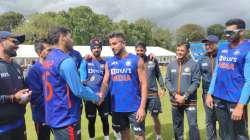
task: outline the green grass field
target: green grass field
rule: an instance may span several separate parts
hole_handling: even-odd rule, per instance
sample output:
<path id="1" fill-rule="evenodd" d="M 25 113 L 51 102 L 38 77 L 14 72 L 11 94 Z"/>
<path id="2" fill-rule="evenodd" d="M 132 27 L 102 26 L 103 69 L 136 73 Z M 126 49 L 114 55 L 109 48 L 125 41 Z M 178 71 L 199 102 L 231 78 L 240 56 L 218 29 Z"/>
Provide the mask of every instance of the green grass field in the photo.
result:
<path id="1" fill-rule="evenodd" d="M 172 121 L 171 108 L 168 94 L 167 94 L 161 98 L 162 107 L 163 113 L 160 114 L 161 128 L 161 133 L 164 139 L 165 140 L 169 140 L 174 139 L 173 136 Z M 202 100 L 201 95 L 202 95 L 201 88 L 199 88 L 198 93 L 198 109 L 197 113 L 198 117 L 198 126 L 200 131 L 201 139 L 204 140 L 206 139 L 205 118 L 205 112 L 204 112 Z M 34 125 L 32 120 L 30 107 L 31 106 L 27 105 L 27 111 L 25 116 L 26 120 L 26 123 L 28 140 L 36 140 L 36 135 Z M 152 122 L 150 114 L 148 114 L 146 118 L 146 139 L 149 140 L 154 140 L 155 138 L 153 127 L 153 122 Z M 83 112 L 82 116 L 82 120 L 81 124 L 82 128 L 81 127 L 82 138 L 83 140 L 87 140 L 88 138 L 87 121 L 85 117 L 85 113 Z M 99 116 L 97 119 L 96 126 L 96 136 L 97 140 L 102 140 L 103 138 L 102 127 Z M 184 139 L 188 139 L 188 127 L 186 118 L 185 119 Z M 110 119 L 110 140 L 114 140 L 114 138 L 111 127 L 111 117 L 109 117 Z M 51 140 L 53 140 L 53 136 L 52 135 Z"/>

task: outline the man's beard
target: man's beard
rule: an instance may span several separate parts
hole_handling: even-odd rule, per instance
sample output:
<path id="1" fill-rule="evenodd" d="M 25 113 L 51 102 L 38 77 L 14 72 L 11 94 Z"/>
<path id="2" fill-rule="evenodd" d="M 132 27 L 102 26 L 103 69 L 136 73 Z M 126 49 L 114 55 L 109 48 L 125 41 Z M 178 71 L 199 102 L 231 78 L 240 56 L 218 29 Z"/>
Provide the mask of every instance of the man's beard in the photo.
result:
<path id="1" fill-rule="evenodd" d="M 236 42 L 240 41 L 240 35 L 238 34 L 234 35 L 233 35 L 229 37 L 228 38 L 227 40 L 232 43 L 232 42 Z"/>
<path id="2" fill-rule="evenodd" d="M 4 53 L 8 55 L 9 57 L 13 57 L 17 56 L 16 50 L 13 49 L 16 48 L 6 43 L 3 43 L 4 51 Z"/>
<path id="3" fill-rule="evenodd" d="M 100 57 L 101 52 L 100 54 L 100 52 L 97 52 L 92 54 L 96 57 Z"/>
<path id="4" fill-rule="evenodd" d="M 139 54 L 137 55 L 141 58 L 143 58 L 147 55 L 143 54 Z"/>
<path id="5" fill-rule="evenodd" d="M 69 51 L 73 50 L 73 43 L 68 43 L 70 42 L 66 43 L 66 47 L 67 51 Z"/>
<path id="6" fill-rule="evenodd" d="M 119 55 L 123 52 L 124 49 L 123 48 L 117 51 L 115 50 L 112 50 L 114 55 L 118 56 Z"/>

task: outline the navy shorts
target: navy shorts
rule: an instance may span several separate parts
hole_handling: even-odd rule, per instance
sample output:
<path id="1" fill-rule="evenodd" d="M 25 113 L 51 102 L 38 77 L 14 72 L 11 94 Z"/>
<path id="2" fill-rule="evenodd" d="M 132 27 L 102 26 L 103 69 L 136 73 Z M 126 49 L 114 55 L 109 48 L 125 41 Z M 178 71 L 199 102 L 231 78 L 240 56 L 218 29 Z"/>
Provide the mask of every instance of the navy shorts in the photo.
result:
<path id="1" fill-rule="evenodd" d="M 160 99 L 157 95 L 156 97 L 151 97 L 147 99 L 146 108 L 146 110 L 150 112 L 152 116 L 156 116 L 160 113 L 162 112 L 161 104 Z"/>
<path id="2" fill-rule="evenodd" d="M 145 124 L 144 120 L 143 122 L 137 122 L 136 117 L 136 112 L 112 112 L 112 126 L 115 131 L 118 132 L 131 128 L 130 127 L 131 124 L 132 129 L 135 134 L 135 135 L 139 135 L 140 136 L 144 135 L 145 131 Z"/>

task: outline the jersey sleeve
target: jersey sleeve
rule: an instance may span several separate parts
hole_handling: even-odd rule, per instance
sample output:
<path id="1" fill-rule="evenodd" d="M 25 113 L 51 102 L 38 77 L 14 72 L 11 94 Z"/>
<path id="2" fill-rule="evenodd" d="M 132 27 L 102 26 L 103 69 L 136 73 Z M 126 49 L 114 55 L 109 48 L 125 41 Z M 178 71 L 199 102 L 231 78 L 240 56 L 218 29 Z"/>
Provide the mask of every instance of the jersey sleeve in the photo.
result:
<path id="1" fill-rule="evenodd" d="M 79 77 L 77 71 L 75 63 L 72 58 L 67 58 L 61 63 L 60 68 L 60 75 L 62 76 L 69 86 L 74 95 L 81 98 L 92 101 L 97 102 L 99 101 L 99 96 L 96 95 L 89 87 L 85 86 L 82 85 Z"/>
<path id="2" fill-rule="evenodd" d="M 245 61 L 244 70 L 244 75 L 245 81 L 241 94 L 240 98 L 239 103 L 246 105 L 249 99 L 250 93 L 250 52 L 249 52 L 246 57 Z"/>

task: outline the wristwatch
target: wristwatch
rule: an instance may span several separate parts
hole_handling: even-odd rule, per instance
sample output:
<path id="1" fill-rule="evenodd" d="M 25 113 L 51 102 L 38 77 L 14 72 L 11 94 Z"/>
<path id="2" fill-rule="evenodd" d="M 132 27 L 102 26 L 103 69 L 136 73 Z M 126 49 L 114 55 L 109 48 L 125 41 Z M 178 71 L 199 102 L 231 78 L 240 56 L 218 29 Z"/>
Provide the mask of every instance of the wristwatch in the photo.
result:
<path id="1" fill-rule="evenodd" d="M 188 99 L 188 96 L 184 95 L 183 96 L 185 101 L 189 100 Z"/>

